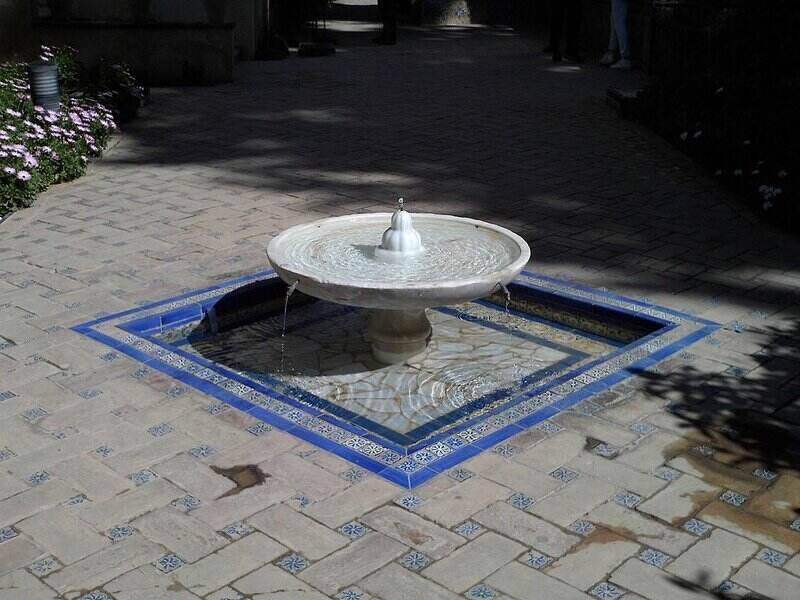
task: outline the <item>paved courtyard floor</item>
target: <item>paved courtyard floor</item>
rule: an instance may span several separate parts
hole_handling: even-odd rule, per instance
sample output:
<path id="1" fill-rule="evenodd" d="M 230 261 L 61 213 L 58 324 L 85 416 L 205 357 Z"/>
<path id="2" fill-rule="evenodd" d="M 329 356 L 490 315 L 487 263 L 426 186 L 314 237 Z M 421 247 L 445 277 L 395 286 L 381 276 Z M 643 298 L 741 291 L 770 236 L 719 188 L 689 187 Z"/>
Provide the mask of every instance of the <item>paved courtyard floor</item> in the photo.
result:
<path id="1" fill-rule="evenodd" d="M 771 599 L 796 599 L 800 591 L 800 244 L 754 222 L 723 189 L 657 136 L 616 116 L 603 102 L 607 85 L 633 85 L 635 76 L 592 67 L 553 66 L 509 31 L 418 30 L 395 48 L 348 47 L 332 58 L 240 64 L 234 83 L 210 88 L 155 89 L 152 104 L 84 178 L 52 188 L 32 207 L 0 223 L 0 599 L 315 599 L 380 600 L 645 598 L 652 600 L 743 597 L 752 591 Z M 494 221 L 523 235 L 533 246 L 533 270 L 698 315 L 725 325 L 717 333 L 667 361 L 408 492 L 282 431 L 255 429 L 234 410 L 217 410 L 211 399 L 69 330 L 79 322 L 265 269 L 267 241 L 288 226 L 331 215 L 388 209 L 401 194 L 412 210 L 448 213 Z"/>

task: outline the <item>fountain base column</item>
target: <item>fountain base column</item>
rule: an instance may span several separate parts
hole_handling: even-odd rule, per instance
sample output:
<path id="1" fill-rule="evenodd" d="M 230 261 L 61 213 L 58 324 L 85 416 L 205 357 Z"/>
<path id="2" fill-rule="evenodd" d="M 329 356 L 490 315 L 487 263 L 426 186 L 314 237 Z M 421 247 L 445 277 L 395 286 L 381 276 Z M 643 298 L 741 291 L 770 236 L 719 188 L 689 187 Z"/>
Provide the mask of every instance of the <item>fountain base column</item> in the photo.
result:
<path id="1" fill-rule="evenodd" d="M 394 364 L 401 363 L 425 350 L 431 337 L 432 329 L 424 309 L 414 310 L 397 310 L 369 309 L 368 314 L 367 339 L 370 343 L 374 358 L 380 362 L 387 364 Z"/>

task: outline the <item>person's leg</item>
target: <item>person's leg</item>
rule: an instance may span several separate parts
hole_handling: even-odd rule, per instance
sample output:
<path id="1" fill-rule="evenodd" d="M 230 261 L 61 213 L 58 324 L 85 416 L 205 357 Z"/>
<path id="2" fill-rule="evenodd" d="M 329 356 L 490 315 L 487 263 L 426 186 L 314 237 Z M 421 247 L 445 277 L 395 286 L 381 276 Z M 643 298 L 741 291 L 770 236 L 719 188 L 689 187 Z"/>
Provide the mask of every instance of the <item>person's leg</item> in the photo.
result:
<path id="1" fill-rule="evenodd" d="M 614 16 L 614 4 L 619 0 L 611 0 L 611 9 L 609 15 L 610 24 L 609 22 L 610 31 L 608 48 L 600 60 L 600 64 L 609 66 L 616 61 L 616 54 L 618 47 L 618 39 L 616 33 L 616 26 Z"/>
<path id="2" fill-rule="evenodd" d="M 628 14 L 629 0 L 613 0 L 612 5 L 612 16 L 614 23 L 614 28 L 619 46 L 620 58 L 630 60 L 630 50 L 628 28 L 627 24 L 628 18 Z"/>
<path id="3" fill-rule="evenodd" d="M 581 0 L 562 0 L 566 7 L 567 15 L 567 21 L 566 44 L 565 55 L 574 60 L 581 61 L 580 50 L 580 30 L 582 23 L 582 4 Z"/>

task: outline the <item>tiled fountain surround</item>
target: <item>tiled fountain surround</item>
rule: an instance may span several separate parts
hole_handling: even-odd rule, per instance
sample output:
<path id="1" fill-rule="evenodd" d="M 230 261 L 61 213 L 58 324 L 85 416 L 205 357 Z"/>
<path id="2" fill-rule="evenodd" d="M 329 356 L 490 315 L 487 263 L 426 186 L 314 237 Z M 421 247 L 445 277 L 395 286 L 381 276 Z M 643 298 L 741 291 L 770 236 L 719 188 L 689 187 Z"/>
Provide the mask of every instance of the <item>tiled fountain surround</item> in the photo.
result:
<path id="1" fill-rule="evenodd" d="M 354 375 L 362 386 L 407 380 L 411 372 L 417 389 L 431 395 L 424 387 L 431 377 L 419 377 L 435 360 L 436 345 L 425 359 L 388 375 L 351 346 L 345 349 L 352 353 L 342 364 L 350 369 L 303 368 L 288 377 L 270 372 L 265 363 L 246 364 L 257 354 L 233 356 L 217 340 L 233 343 L 243 334 L 252 342 L 261 330 L 277 338 L 282 317 L 283 294 L 275 293 L 263 301 L 265 309 L 237 301 L 236 294 L 252 286 L 275 285 L 276 292 L 282 288 L 271 270 L 93 320 L 74 329 L 252 416 L 351 461 L 409 489 L 532 426 L 647 368 L 717 330 L 718 324 L 680 312 L 524 271 L 512 286 L 513 306 L 526 297 L 538 308 L 533 315 L 484 302 L 436 312 L 433 323 L 452 338 L 434 343 L 456 343 L 458 335 L 481 333 L 489 343 L 499 344 L 497 377 L 466 392 L 446 411 L 432 404 L 408 418 L 386 418 L 385 412 L 357 402 L 358 393 L 337 403 L 343 380 L 351 391 Z M 319 323 L 347 325 L 357 314 L 350 308 L 313 304 L 314 310 L 290 307 L 286 346 L 292 346 L 294 334 Z M 540 318 L 548 313 L 564 323 L 575 324 L 594 333 L 583 333 Z M 227 332 L 224 322 L 232 313 L 239 321 Z M 246 329 L 247 321 L 266 324 L 260 329 Z M 501 314 L 501 318 L 485 318 L 487 309 Z M 280 352 L 273 343 L 273 357 L 280 361 Z M 203 336 L 203 330 L 213 330 L 217 335 Z M 314 324 L 302 319 L 314 314 Z M 631 326 L 642 335 L 631 335 Z"/>

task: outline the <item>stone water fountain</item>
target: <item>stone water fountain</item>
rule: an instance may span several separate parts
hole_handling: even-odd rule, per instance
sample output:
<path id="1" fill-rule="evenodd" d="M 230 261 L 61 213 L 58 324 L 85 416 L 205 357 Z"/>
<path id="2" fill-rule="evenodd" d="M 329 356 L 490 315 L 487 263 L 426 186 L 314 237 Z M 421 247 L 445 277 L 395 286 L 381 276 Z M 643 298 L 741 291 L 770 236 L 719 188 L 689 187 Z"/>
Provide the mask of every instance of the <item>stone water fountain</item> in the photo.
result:
<path id="1" fill-rule="evenodd" d="M 328 218 L 290 228 L 271 240 L 267 250 L 268 258 L 278 274 L 291 290 L 297 289 L 310 296 L 339 304 L 364 308 L 369 311 L 366 336 L 375 359 L 386 364 L 401 363 L 424 351 L 433 333 L 425 309 L 463 303 L 490 295 L 513 280 L 530 260 L 530 247 L 521 237 L 498 225 L 478 220 L 446 215 L 420 213 L 413 216 L 404 210 L 402 197 L 394 213 L 370 213 Z"/>

